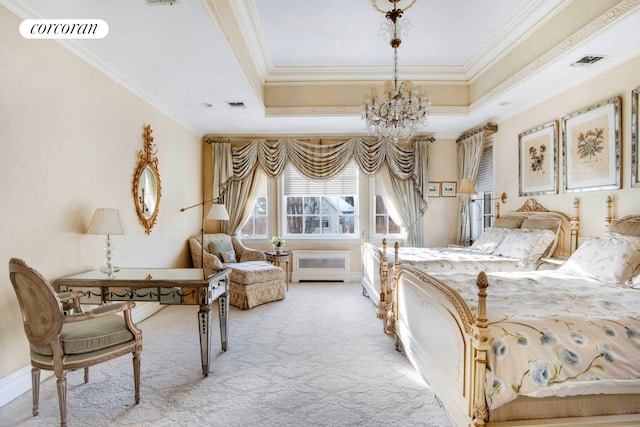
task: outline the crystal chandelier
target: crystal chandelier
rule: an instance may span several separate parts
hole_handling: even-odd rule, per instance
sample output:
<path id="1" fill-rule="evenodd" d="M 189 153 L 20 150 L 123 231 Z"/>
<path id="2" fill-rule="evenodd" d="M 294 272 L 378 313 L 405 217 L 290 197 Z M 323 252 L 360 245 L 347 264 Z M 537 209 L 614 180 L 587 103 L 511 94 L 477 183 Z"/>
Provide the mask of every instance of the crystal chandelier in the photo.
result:
<path id="1" fill-rule="evenodd" d="M 399 138 L 409 139 L 416 129 L 427 126 L 430 103 L 425 95 L 421 93 L 420 89 L 410 81 L 398 81 L 398 60 L 397 50 L 401 43 L 400 35 L 405 36 L 412 25 L 408 21 L 398 19 L 403 15 L 403 10 L 397 8 L 397 3 L 401 0 L 389 0 L 393 5 L 393 9 L 386 13 L 386 22 L 382 24 L 379 34 L 384 37 L 389 37 L 391 46 L 394 50 L 394 65 L 393 80 L 385 83 L 384 95 L 380 98 L 376 93 L 376 89 L 372 87 L 371 96 L 363 104 L 362 118 L 366 120 L 366 124 L 369 134 L 373 133 L 382 138 L 392 138 L 396 143 Z"/>

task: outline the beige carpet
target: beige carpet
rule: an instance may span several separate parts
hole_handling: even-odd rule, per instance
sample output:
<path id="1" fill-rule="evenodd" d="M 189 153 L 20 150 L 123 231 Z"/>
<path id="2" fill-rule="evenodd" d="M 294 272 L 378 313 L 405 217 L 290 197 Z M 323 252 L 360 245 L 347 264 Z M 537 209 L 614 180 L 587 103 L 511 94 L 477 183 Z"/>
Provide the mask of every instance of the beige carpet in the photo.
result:
<path id="1" fill-rule="evenodd" d="M 206 379 L 201 373 L 195 306 L 168 307 L 138 325 L 143 330 L 144 348 L 142 355 L 141 403 L 134 406 L 131 358 L 126 356 L 90 369 L 90 383 L 84 384 L 82 371 L 68 373 L 68 426 L 388 426 L 427 426 L 442 427 L 452 425 L 446 413 L 438 404 L 429 386 L 419 378 L 406 358 L 396 351 L 392 337 L 383 334 L 381 322 L 375 318 L 375 310 L 369 299 L 362 296 L 359 284 L 329 283 L 290 284 L 286 300 L 263 305 L 244 312 L 231 306 L 229 347 L 225 353 L 220 350 L 217 314 L 214 318 L 213 351 L 211 372 Z M 60 425 L 55 380 L 49 377 L 41 386 L 40 416 L 31 417 L 31 391 L 0 408 L 0 426 L 51 426 Z"/>

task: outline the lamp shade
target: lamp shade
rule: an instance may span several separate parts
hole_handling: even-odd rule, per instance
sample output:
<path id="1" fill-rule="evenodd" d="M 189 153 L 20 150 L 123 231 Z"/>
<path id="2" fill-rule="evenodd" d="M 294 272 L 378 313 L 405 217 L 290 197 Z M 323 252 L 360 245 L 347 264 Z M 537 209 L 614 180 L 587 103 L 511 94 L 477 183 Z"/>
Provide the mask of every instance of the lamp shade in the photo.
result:
<path id="1" fill-rule="evenodd" d="M 471 179 L 466 178 L 462 180 L 460 189 L 457 194 L 463 194 L 467 195 L 478 194 Z"/>
<path id="2" fill-rule="evenodd" d="M 87 234 L 114 235 L 120 235 L 124 234 L 124 229 L 118 209 L 108 208 L 98 208 L 94 213 L 87 230 Z"/>
<path id="3" fill-rule="evenodd" d="M 214 220 L 229 220 L 229 216 L 227 211 L 225 205 L 221 204 L 212 204 L 211 208 L 207 216 L 207 219 Z"/>

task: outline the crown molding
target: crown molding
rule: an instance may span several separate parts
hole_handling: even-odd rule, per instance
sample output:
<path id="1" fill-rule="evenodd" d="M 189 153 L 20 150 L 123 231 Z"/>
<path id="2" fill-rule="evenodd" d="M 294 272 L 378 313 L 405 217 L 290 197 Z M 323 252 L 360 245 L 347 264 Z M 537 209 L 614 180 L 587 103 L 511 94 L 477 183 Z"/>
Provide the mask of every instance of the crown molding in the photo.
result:
<path id="1" fill-rule="evenodd" d="M 296 117 L 341 116 L 360 116 L 362 113 L 362 106 L 328 106 L 324 107 L 265 107 L 265 117 Z M 465 106 L 430 106 L 430 115 L 435 116 L 439 115 L 452 116 L 465 116 L 469 114 L 469 108 Z"/>
<path id="2" fill-rule="evenodd" d="M 574 33 L 557 44 L 552 48 L 503 81 L 474 101 L 470 105 L 470 111 L 473 112 L 478 110 L 486 105 L 494 99 L 529 78 L 543 68 L 594 36 L 617 23 L 635 11 L 640 7 L 640 0 L 623 0 Z M 599 72 L 602 72 L 603 68 L 599 68 Z"/>

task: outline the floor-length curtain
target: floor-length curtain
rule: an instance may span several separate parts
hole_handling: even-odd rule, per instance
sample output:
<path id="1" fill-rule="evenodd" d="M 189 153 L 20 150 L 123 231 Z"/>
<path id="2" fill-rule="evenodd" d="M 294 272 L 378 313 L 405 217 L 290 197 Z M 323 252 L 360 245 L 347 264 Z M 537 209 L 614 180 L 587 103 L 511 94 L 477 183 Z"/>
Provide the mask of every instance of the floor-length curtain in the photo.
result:
<path id="1" fill-rule="evenodd" d="M 254 207 L 256 198 L 255 195 L 262 179 L 265 179 L 260 169 L 256 167 L 247 179 L 241 180 L 237 180 L 233 179 L 226 185 L 225 202 L 229 215 L 229 221 L 223 222 L 221 228 L 224 233 L 232 235 L 237 234 L 243 225 L 251 215 Z"/>
<path id="2" fill-rule="evenodd" d="M 427 207 L 426 193 L 425 189 L 428 182 L 428 151 L 430 140 L 415 141 L 414 173 L 411 178 L 402 180 L 397 178 L 387 167 L 381 168 L 378 173 L 378 177 L 385 191 L 386 207 L 391 218 L 407 232 L 405 246 L 420 247 L 424 246 L 424 230 L 422 218 Z"/>
<path id="3" fill-rule="evenodd" d="M 233 176 L 233 164 L 231 144 L 228 142 L 211 141 L 212 164 L 215 165 L 212 169 L 212 199 L 219 199 L 223 193 L 226 184 Z"/>
<path id="4" fill-rule="evenodd" d="M 227 141 L 211 141 L 213 165 L 212 172 L 212 191 L 214 199 L 222 198 L 229 215 L 229 221 L 221 221 L 221 231 L 227 234 L 234 235 L 251 214 L 255 201 L 255 193 L 258 186 L 261 175 L 260 168 L 255 168 L 249 173 L 245 179 L 241 180 L 234 179 L 234 167 L 231 143 Z"/>
<path id="5" fill-rule="evenodd" d="M 470 179 L 475 183 L 480 165 L 480 161 L 483 150 L 485 131 L 479 131 L 471 135 L 458 141 L 458 158 L 459 182 L 466 178 Z M 463 195 L 458 202 L 457 237 L 457 244 L 464 245 L 470 240 L 470 230 L 468 218 L 468 195 Z"/>

